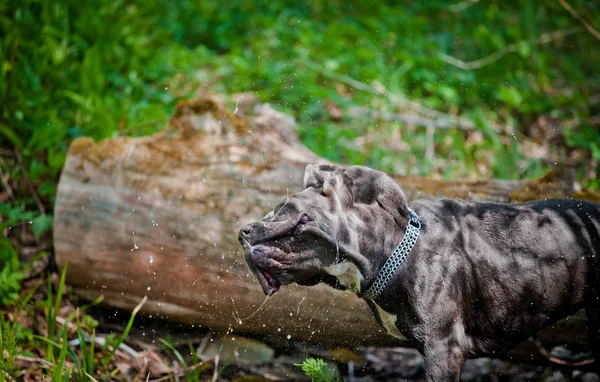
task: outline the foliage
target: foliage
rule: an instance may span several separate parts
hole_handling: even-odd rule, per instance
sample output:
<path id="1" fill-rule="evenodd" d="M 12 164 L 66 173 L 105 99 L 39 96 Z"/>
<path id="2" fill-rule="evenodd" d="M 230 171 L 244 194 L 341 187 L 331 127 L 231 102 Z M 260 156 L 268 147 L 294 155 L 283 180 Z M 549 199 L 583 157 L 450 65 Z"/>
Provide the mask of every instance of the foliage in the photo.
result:
<path id="1" fill-rule="evenodd" d="M 329 382 L 340 381 L 340 379 L 335 371 L 336 370 L 331 369 L 323 359 L 317 358 L 307 358 L 300 364 L 294 364 L 297 366 L 301 367 L 303 371 L 312 381 L 317 382 Z"/>
<path id="2" fill-rule="evenodd" d="M 0 265 L 2 268 L 0 271 L 0 306 L 3 306 L 14 303 L 18 300 L 21 287 L 21 282 L 24 277 L 24 270 L 19 260 L 18 255 L 11 242 L 6 236 L 0 236 Z M 4 216 L 5 221 L 0 221 L 0 232 L 12 229 L 15 225 L 26 223 L 36 215 L 30 211 L 23 211 L 23 209 L 6 203 L 0 203 L 0 215 Z"/>
<path id="3" fill-rule="evenodd" d="M 12 325 L 9 321 L 4 320 L 3 316 L 0 313 L 0 381 L 5 381 L 7 376 L 15 377 L 16 367 L 14 364 L 15 359 L 17 358 L 18 352 L 16 340 Z"/>
<path id="4" fill-rule="evenodd" d="M 162 338 L 158 339 L 163 345 L 167 349 L 174 354 L 177 360 L 182 367 L 185 371 L 185 380 L 190 381 L 199 381 L 202 370 L 199 366 L 203 365 L 196 351 L 192 345 L 188 344 L 189 349 L 188 349 L 191 356 L 191 364 L 188 364 L 184 357 L 171 342 Z M 220 375 L 224 369 L 222 366 L 216 375 Z"/>
<path id="5" fill-rule="evenodd" d="M 0 271 L 0 306 L 6 305 L 17 301 L 19 297 L 19 292 L 21 288 L 21 282 L 24 278 L 24 274 L 21 269 L 17 253 L 12 247 L 9 241 L 4 238 L 0 238 L 0 264 L 3 264 L 3 268 Z"/>
<path id="6" fill-rule="evenodd" d="M 115 354 L 128 335 L 133 325 L 134 319 L 145 299 L 132 313 L 123 333 L 116 338 L 107 338 L 98 345 L 95 329 L 97 323 L 89 316 L 80 313 L 102 302 L 102 296 L 90 303 L 74 310 L 65 318 L 61 317 L 65 309 L 63 297 L 67 292 L 65 283 L 67 267 L 62 270 L 58 284 L 55 289 L 48 276 L 45 301 L 32 301 L 32 297 L 43 283 L 43 279 L 25 295 L 13 313 L 14 322 L 6 321 L 3 312 L 0 316 L 0 381 L 6 380 L 8 376 L 16 380 L 15 373 L 18 366 L 14 363 L 19 355 L 32 354 L 28 349 L 36 352 L 45 347 L 46 366 L 46 371 L 41 374 L 49 380 L 56 381 L 90 381 L 97 377 L 103 380 L 111 380 L 120 370 L 114 366 Z M 20 315 L 26 315 L 29 320 L 40 323 L 42 317 L 35 317 L 38 306 L 43 310 L 45 333 L 40 328 L 39 324 L 26 328 L 16 323 Z M 195 371 L 199 365 L 191 365 L 189 369 L 189 376 L 199 376 L 202 370 Z M 78 345 L 70 344 L 68 340 L 70 337 L 78 340 Z M 199 360 L 193 357 L 194 363 Z"/>
<path id="7" fill-rule="evenodd" d="M 481 121 L 476 124 L 485 135 L 482 143 L 465 142 L 465 131 L 440 129 L 432 134 L 437 156 L 456 162 L 443 176 L 467 176 L 471 174 L 504 178 L 533 177 L 543 172 L 538 159 L 527 158 L 521 146 L 505 139 L 505 135 L 518 137 L 541 116 L 580 121 L 577 131 L 588 136 L 594 127 L 588 122 L 598 111 L 599 75 L 594 65 L 600 60 L 599 42 L 556 2 L 535 3 L 523 0 L 509 4 L 475 4 L 459 12 L 444 1 L 405 4 L 358 2 L 303 3 L 281 0 L 264 4 L 241 0 L 222 3 L 212 1 L 146 2 L 115 0 L 102 2 L 93 8 L 75 1 L 13 0 L 0 4 L 1 68 L 0 94 L 5 97 L 1 111 L 2 144 L 15 146 L 24 153 L 26 171 L 50 202 L 55 194 L 54 186 L 71 138 L 84 135 L 99 139 L 125 134 L 136 135 L 152 133 L 164 125 L 177 100 L 192 96 L 196 89 L 230 93 L 254 89 L 264 101 L 275 102 L 298 116 L 304 141 L 318 153 L 334 159 L 418 173 L 435 172 L 435 159 L 422 156 L 426 143 L 425 129 L 370 119 L 346 120 L 344 126 L 331 122 L 327 108 L 328 101 L 343 106 L 370 105 L 380 110 L 400 111 L 407 106 L 376 94 L 359 91 L 325 75 L 323 69 L 379 86 L 441 112 L 497 123 L 501 128 L 486 130 Z M 375 133 L 388 138 L 400 128 L 400 139 L 411 144 L 408 150 L 381 149 L 355 143 L 357 137 Z M 499 53 L 505 52 L 495 61 L 471 71 L 449 64 L 448 55 L 465 61 Z M 571 3 L 591 20 L 599 20 L 589 1 L 579 0 Z M 481 174 L 474 163 L 489 162 L 490 171 Z M 592 141 L 581 141 L 586 149 L 599 146 L 596 135 Z M 578 146 L 577 141 L 567 140 L 567 145 Z M 544 43 L 543 35 L 555 36 Z M 398 163 L 410 162 L 408 170 Z M 579 135 L 567 128 L 565 134 Z"/>

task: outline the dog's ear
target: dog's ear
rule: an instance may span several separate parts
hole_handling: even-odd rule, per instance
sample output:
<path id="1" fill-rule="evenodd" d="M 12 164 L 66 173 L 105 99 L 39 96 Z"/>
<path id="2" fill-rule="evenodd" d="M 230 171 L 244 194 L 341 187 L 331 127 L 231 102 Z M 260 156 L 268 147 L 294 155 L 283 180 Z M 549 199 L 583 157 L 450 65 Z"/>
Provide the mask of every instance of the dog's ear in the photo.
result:
<path id="1" fill-rule="evenodd" d="M 402 225 L 409 218 L 408 203 L 405 195 L 400 187 L 390 178 L 386 176 L 387 179 L 381 180 L 379 193 L 376 197 L 376 201 L 380 207 L 392 215 L 397 224 Z"/>
<path id="2" fill-rule="evenodd" d="M 332 198 L 340 203 L 340 208 L 345 209 L 350 208 L 354 202 L 353 189 L 352 191 L 353 184 L 352 180 L 345 172 L 341 167 L 329 173 L 329 175 L 323 184 L 323 194 L 328 197 Z"/>
<path id="3" fill-rule="evenodd" d="M 353 180 L 353 185 L 354 199 L 355 203 L 362 203 L 369 204 L 376 203 L 393 217 L 396 222 L 400 224 L 405 223 L 409 216 L 407 200 L 403 192 L 396 182 L 389 176 L 383 172 L 360 166 L 347 167 L 346 172 Z"/>
<path id="4" fill-rule="evenodd" d="M 304 187 L 307 188 L 311 187 L 318 188 L 322 188 L 326 180 L 330 177 L 334 170 L 341 168 L 340 166 L 328 165 L 318 165 L 310 164 L 306 166 L 304 176 Z"/>

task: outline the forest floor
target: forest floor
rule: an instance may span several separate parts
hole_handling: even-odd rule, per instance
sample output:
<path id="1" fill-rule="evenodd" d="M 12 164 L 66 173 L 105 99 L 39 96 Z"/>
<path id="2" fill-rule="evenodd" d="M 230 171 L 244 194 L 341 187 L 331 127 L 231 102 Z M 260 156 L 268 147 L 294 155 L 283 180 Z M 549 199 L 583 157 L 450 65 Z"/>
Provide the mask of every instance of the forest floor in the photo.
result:
<path id="1" fill-rule="evenodd" d="M 248 338 L 235 335 L 215 335 L 181 324 L 153 319 L 104 307 L 97 301 L 92 303 L 80 300 L 64 283 L 64 274 L 58 274 L 47 257 L 35 260 L 23 282 L 22 300 L 6 312 L 9 322 L 3 323 L 4 365 L 15 379 L 26 381 L 49 380 L 73 379 L 77 380 L 176 381 L 182 380 L 233 381 L 310 381 L 299 365 L 309 358 L 322 359 L 335 376 L 348 381 L 388 381 L 393 380 L 424 381 L 423 358 L 416 349 L 362 347 L 351 349 L 324 349 L 311 344 L 296 342 L 284 347 L 260 338 Z M 545 365 L 531 365 L 491 358 L 481 358 L 466 361 L 461 381 L 578 381 L 593 382 L 600 381 L 599 377 L 583 368 L 571 368 L 549 363 Z M 31 226 L 18 227 L 25 248 L 31 242 Z M 7 329 L 29 346 L 18 346 L 11 351 Z M 49 252 L 53 251 L 50 237 L 46 236 L 36 242 L 36 249 L 42 246 Z M 41 338 L 54 338 L 58 341 L 35 341 Z M 61 337 L 69 340 L 58 343 Z M 32 249 L 24 252 L 38 253 Z"/>

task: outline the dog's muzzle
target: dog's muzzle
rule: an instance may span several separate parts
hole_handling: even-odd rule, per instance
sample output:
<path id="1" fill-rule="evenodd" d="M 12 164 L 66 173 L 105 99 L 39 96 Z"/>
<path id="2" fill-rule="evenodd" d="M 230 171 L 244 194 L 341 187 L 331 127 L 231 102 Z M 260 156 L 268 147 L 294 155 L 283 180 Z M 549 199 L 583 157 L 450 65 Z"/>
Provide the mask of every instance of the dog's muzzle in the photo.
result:
<path id="1" fill-rule="evenodd" d="M 246 262 L 252 271 L 256 276 L 265 294 L 270 295 L 278 291 L 282 284 L 268 269 L 273 267 L 275 262 L 273 255 L 277 248 L 268 247 L 260 244 L 255 244 L 253 233 L 255 229 L 254 225 L 258 223 L 253 223 L 245 226 L 239 231 L 238 238 L 243 248 Z"/>

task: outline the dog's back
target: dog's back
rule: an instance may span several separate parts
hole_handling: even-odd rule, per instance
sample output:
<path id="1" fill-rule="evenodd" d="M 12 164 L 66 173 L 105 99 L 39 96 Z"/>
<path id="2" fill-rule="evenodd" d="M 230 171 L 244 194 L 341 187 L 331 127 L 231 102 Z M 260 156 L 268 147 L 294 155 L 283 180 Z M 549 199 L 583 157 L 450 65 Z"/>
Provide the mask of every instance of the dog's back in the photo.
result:
<path id="1" fill-rule="evenodd" d="M 418 201 L 413 204 L 422 217 L 423 234 L 420 238 L 419 252 L 423 253 L 428 263 L 427 272 L 435 276 L 431 280 L 446 280 L 460 296 L 452 297 L 462 301 L 462 313 L 466 332 L 479 343 L 474 344 L 477 353 L 486 353 L 487 349 L 510 348 L 547 325 L 583 307 L 593 310 L 600 300 L 598 293 L 598 266 L 597 259 L 600 254 L 600 204 L 570 199 L 550 199 L 520 204 L 473 203 L 451 200 L 443 200 L 432 202 Z M 436 281 L 431 286 L 436 289 Z"/>

